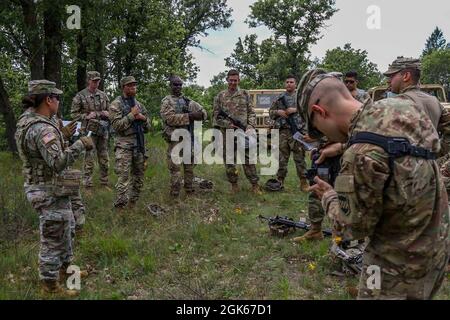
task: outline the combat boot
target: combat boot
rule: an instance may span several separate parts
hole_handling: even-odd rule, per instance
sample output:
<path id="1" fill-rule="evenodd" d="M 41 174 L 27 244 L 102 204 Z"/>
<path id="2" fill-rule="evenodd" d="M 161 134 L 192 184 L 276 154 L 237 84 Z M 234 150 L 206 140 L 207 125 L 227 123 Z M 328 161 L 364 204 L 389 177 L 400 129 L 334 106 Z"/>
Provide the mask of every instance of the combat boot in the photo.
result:
<path id="1" fill-rule="evenodd" d="M 240 189 L 237 183 L 232 183 L 231 186 L 231 190 L 232 194 L 238 194 L 240 191 Z"/>
<path id="2" fill-rule="evenodd" d="M 294 238 L 293 241 L 299 243 L 305 241 L 312 241 L 323 240 L 324 238 L 322 231 L 322 228 L 321 223 L 312 223 L 311 225 L 311 229 L 304 234 L 303 236 Z"/>
<path id="3" fill-rule="evenodd" d="M 255 183 L 257 184 L 252 184 L 252 193 L 254 193 L 256 195 L 261 195 L 263 194 L 261 189 L 259 185 L 260 184 Z"/>
<path id="4" fill-rule="evenodd" d="M 301 191 L 306 192 L 304 193 L 308 192 L 310 186 L 307 179 L 303 177 L 301 178 L 300 179 L 300 187 Z"/>
<path id="5" fill-rule="evenodd" d="M 171 198 L 175 199 L 179 198 L 180 194 L 181 193 L 177 190 L 171 190 L 170 193 Z"/>
<path id="6" fill-rule="evenodd" d="M 41 280 L 41 293 L 44 295 L 55 295 L 69 297 L 69 298 L 78 296 L 79 292 L 76 290 L 68 290 L 63 288 L 57 280 Z"/>

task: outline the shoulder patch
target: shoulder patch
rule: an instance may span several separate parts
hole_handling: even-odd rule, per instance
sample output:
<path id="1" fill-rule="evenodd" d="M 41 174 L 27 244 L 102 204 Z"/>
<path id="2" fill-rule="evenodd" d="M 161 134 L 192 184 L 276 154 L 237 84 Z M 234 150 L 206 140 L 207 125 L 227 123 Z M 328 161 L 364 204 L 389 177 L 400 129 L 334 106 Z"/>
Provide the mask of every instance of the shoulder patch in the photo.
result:
<path id="1" fill-rule="evenodd" d="M 43 143 L 46 145 L 56 140 L 57 138 L 57 137 L 54 133 L 50 132 L 45 135 L 44 136 L 42 139 Z"/>

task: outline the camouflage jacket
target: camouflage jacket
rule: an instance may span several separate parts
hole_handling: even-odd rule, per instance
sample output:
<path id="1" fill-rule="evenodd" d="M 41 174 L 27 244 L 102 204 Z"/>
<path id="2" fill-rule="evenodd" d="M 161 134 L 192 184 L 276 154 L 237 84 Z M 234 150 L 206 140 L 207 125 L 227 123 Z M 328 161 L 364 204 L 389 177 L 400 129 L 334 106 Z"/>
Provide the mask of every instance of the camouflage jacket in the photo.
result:
<path id="1" fill-rule="evenodd" d="M 133 123 L 135 119 L 134 115 L 130 112 L 126 114 L 124 110 L 126 106 L 123 97 L 119 96 L 112 102 L 109 108 L 109 118 L 112 126 L 116 133 L 115 142 L 115 146 L 120 148 L 127 149 L 133 149 L 136 145 L 137 141 L 135 128 L 134 130 Z M 149 115 L 146 109 L 140 102 L 136 100 L 136 105 L 140 107 L 141 112 L 147 119 L 142 125 L 144 133 L 148 132 L 150 128 L 150 120 Z"/>
<path id="2" fill-rule="evenodd" d="M 420 90 L 420 86 L 409 86 L 403 90 L 399 96 L 407 97 L 416 103 L 430 118 L 434 126 L 437 130 L 441 137 L 442 146 L 442 156 L 449 152 L 450 152 L 450 112 L 446 109 L 443 106 L 436 97 L 430 95 Z"/>
<path id="3" fill-rule="evenodd" d="M 197 112 L 201 111 L 203 114 L 203 120 L 207 120 L 207 114 L 203 107 L 198 103 L 183 96 L 179 97 L 171 95 L 164 97 L 161 103 L 160 113 L 163 123 L 163 134 L 166 140 L 170 138 L 174 130 L 178 128 L 186 128 L 190 123 L 188 114 L 192 112 Z"/>
<path id="4" fill-rule="evenodd" d="M 377 265 L 385 272 L 407 278 L 421 278 L 444 259 L 448 247 L 449 217 L 449 210 L 446 191 L 443 184 L 436 161 L 408 156 L 396 159 L 391 182 L 385 191 L 385 184 L 390 174 L 388 154 L 376 145 L 359 143 L 348 147 L 342 157 L 342 167 L 335 183 L 335 189 L 325 193 L 322 199 L 322 204 L 327 214 L 339 224 L 345 239 L 363 239 L 367 237 L 371 240 L 366 249 L 364 261 L 365 265 Z M 411 143 L 435 152 L 439 151 L 439 141 L 437 133 L 430 120 L 420 109 L 407 98 L 392 98 L 379 101 L 374 104 L 369 100 L 352 120 L 349 136 L 364 131 L 395 137 L 406 137 Z"/>
<path id="5" fill-rule="evenodd" d="M 96 112 L 98 121 L 100 118 L 100 113 L 103 111 L 108 111 L 109 105 L 109 99 L 107 95 L 102 91 L 98 90 L 93 94 L 89 92 L 89 91 L 86 87 L 85 89 L 77 93 L 72 102 L 71 115 L 72 119 L 76 119 L 82 122 L 82 129 L 86 128 L 86 119 L 87 115 L 91 112 Z"/>
<path id="6" fill-rule="evenodd" d="M 287 120 L 277 114 L 277 110 L 285 110 L 288 108 L 296 108 L 296 91 L 291 94 L 285 92 L 280 95 L 273 103 L 269 111 L 269 115 L 271 119 L 275 121 L 274 128 L 277 129 L 291 129 L 291 128 Z M 302 121 L 298 113 L 296 113 L 290 116 L 293 117 L 294 123 L 297 130 L 302 130 Z"/>
<path id="7" fill-rule="evenodd" d="M 75 161 L 85 149 L 82 142 L 78 141 L 66 149 L 65 146 L 63 135 L 60 131 L 57 124 L 54 120 L 38 114 L 30 110 L 28 110 L 21 115 L 17 124 L 17 129 L 15 137 L 20 157 L 23 163 L 23 171 L 25 178 L 25 186 L 40 186 L 44 188 L 52 183 L 54 176 L 73 164 Z"/>
<path id="8" fill-rule="evenodd" d="M 256 115 L 252 103 L 251 98 L 248 92 L 244 90 L 239 89 L 235 92 L 231 92 L 227 90 L 220 92 L 216 97 L 214 101 L 213 118 L 213 126 L 221 128 L 232 128 L 231 123 L 228 119 L 224 119 L 218 116 L 220 110 L 222 110 L 239 120 L 245 125 L 255 127 L 256 125 Z"/>

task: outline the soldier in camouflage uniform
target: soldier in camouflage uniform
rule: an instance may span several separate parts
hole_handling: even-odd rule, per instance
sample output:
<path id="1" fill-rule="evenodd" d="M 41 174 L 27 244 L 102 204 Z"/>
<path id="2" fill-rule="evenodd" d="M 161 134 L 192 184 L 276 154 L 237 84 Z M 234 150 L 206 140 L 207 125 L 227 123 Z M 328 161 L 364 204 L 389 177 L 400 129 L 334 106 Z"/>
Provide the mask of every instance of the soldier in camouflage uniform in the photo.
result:
<path id="1" fill-rule="evenodd" d="M 350 71 L 345 74 L 344 82 L 348 89 L 351 93 L 354 98 L 360 102 L 363 103 L 368 99 L 370 98 L 369 94 L 365 91 L 361 89 L 360 90 L 357 86 L 359 82 L 358 77 L 358 75 L 356 71 Z"/>
<path id="2" fill-rule="evenodd" d="M 168 144 L 167 155 L 167 161 L 170 174 L 170 194 L 174 197 L 178 197 L 180 193 L 181 185 L 183 178 L 181 175 L 181 168 L 183 165 L 184 171 L 184 187 L 187 194 L 192 194 L 194 191 L 193 181 L 194 177 L 194 164 L 192 156 L 190 164 L 183 163 L 182 165 L 174 163 L 171 156 L 173 148 L 180 142 L 171 140 L 172 133 L 177 129 L 184 129 L 189 130 L 189 126 L 195 121 L 202 121 L 207 119 L 207 114 L 203 107 L 196 102 L 182 95 L 182 91 L 183 81 L 178 77 L 172 77 L 170 80 L 171 95 L 165 97 L 162 101 L 160 113 L 163 123 L 163 135 Z M 191 145 L 192 151 L 195 146 Z"/>
<path id="3" fill-rule="evenodd" d="M 68 167 L 73 164 L 75 160 L 83 151 L 93 149 L 92 139 L 85 136 L 68 148 L 64 148 L 64 137 L 52 118 L 58 112 L 59 98 L 62 93 L 53 82 L 45 80 L 34 80 L 29 83 L 29 94 L 23 100 L 24 106 L 27 110 L 22 114 L 17 124 L 16 141 L 20 157 L 23 162 L 24 184 L 26 197 L 34 209 L 39 213 L 40 229 L 39 272 L 43 290 L 50 293 L 71 294 L 61 287 L 58 281 L 65 270 L 69 266 L 73 256 L 71 226 L 73 222 L 73 216 L 70 199 L 70 188 L 79 185 L 81 178 L 81 171 L 78 175 L 78 180 L 70 181 Z"/>
<path id="4" fill-rule="evenodd" d="M 307 122 L 309 135 L 316 137 L 323 133 L 331 140 L 344 143 L 348 141 L 342 160 L 342 168 L 333 188 L 316 176 L 316 185 L 311 188 L 322 200 L 323 207 L 345 240 L 370 238 L 365 252 L 363 266 L 359 287 L 359 299 L 429 299 L 435 296 L 443 282 L 448 255 L 449 237 L 449 211 L 447 195 L 434 158 L 440 150 L 438 133 L 424 110 L 407 98 L 386 99 L 373 103 L 369 100 L 363 105 L 352 97 L 341 81 L 321 70 L 313 70 L 305 74 L 299 86 L 301 97 L 298 106 Z M 380 270 L 380 287 L 369 277 L 374 273 L 366 272 L 374 268 Z M 405 137 L 405 141 L 393 140 L 388 137 Z"/>
<path id="5" fill-rule="evenodd" d="M 440 156 L 444 157 L 450 149 L 450 112 L 444 108 L 437 98 L 420 90 L 419 82 L 421 75 L 421 63 L 419 59 L 399 57 L 389 66 L 389 69 L 383 74 L 388 78 L 389 90 L 394 93 L 399 95 L 398 98 L 407 98 L 411 100 L 423 110 L 424 110 L 431 120 L 435 128 L 438 132 L 441 138 L 442 146 Z"/>
<path id="6" fill-rule="evenodd" d="M 72 118 L 82 122 L 81 133 L 86 134 L 89 125 L 89 130 L 94 130 L 92 137 L 95 146 L 95 150 L 86 153 L 85 157 L 84 176 L 84 183 L 85 187 L 89 188 L 93 186 L 92 180 L 94 165 L 94 155 L 97 154 L 100 172 L 100 183 L 104 186 L 108 186 L 108 180 L 109 158 L 108 150 L 109 128 L 108 117 L 109 99 L 107 95 L 98 89 L 99 83 L 101 79 L 99 73 L 95 71 L 88 71 L 87 78 L 88 87 L 76 94 L 72 103 L 71 114 Z"/>
<path id="7" fill-rule="evenodd" d="M 285 82 L 286 92 L 280 95 L 278 99 L 274 101 L 269 111 L 270 118 L 275 121 L 274 129 L 279 129 L 279 152 L 280 156 L 279 163 L 279 169 L 277 175 L 279 181 L 283 186 L 287 173 L 287 169 L 291 152 L 293 153 L 294 160 L 298 176 L 300 180 L 300 188 L 305 192 L 307 192 L 309 186 L 305 174 L 306 169 L 305 156 L 305 152 L 301 144 L 293 138 L 293 132 L 288 121 L 292 121 L 295 126 L 295 130 L 302 130 L 301 120 L 297 112 L 295 100 L 295 93 L 297 82 L 295 76 L 291 75 L 287 77 Z"/>
<path id="8" fill-rule="evenodd" d="M 238 88 L 240 80 L 239 72 L 235 70 L 230 70 L 227 75 L 228 89 L 219 93 L 214 100 L 213 121 L 214 126 L 222 131 L 224 142 L 224 158 L 227 176 L 228 180 L 231 184 L 233 193 L 239 192 L 238 181 L 238 171 L 235 164 L 227 163 L 226 158 L 226 130 L 231 129 L 237 129 L 230 120 L 219 117 L 220 110 L 224 111 L 247 126 L 247 132 L 255 130 L 256 122 L 256 115 L 254 111 L 250 96 L 248 92 Z M 243 164 L 245 175 L 252 185 L 252 191 L 256 194 L 261 194 L 261 190 L 258 183 L 259 179 L 256 170 L 256 165 L 249 163 L 247 154 L 244 166 Z M 236 160 L 236 149 L 235 147 L 234 157 Z"/>
<path id="9" fill-rule="evenodd" d="M 137 91 L 137 83 L 134 77 L 128 76 L 121 79 L 120 84 L 123 94 L 115 99 L 111 104 L 109 110 L 109 115 L 112 126 L 116 133 L 115 144 L 115 169 L 118 179 L 116 186 L 117 193 L 114 205 L 117 208 L 123 208 L 126 206 L 133 207 L 137 202 L 144 183 L 145 162 L 147 158 L 145 146 L 145 138 L 144 134 L 148 132 L 150 128 L 149 116 L 145 107 L 138 101 L 135 98 Z"/>

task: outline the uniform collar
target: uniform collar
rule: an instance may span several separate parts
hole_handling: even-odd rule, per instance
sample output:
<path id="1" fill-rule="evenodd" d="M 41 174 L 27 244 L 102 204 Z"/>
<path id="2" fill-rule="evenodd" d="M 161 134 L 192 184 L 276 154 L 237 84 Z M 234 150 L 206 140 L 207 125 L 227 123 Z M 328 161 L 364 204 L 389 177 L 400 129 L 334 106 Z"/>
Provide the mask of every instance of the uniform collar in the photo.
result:
<path id="1" fill-rule="evenodd" d="M 371 99 L 367 99 L 366 101 L 353 115 L 350 122 L 349 134 L 348 137 L 350 138 L 353 134 L 353 132 L 364 110 L 372 103 Z"/>
<path id="2" fill-rule="evenodd" d="M 90 88 L 86 88 L 86 91 L 89 95 L 94 96 L 99 94 L 99 90 L 97 88 L 93 94 L 89 89 Z"/>
<path id="3" fill-rule="evenodd" d="M 420 86 L 418 85 L 411 85 L 403 89 L 400 93 L 401 94 L 402 94 L 408 91 L 415 90 L 420 90 Z"/>

